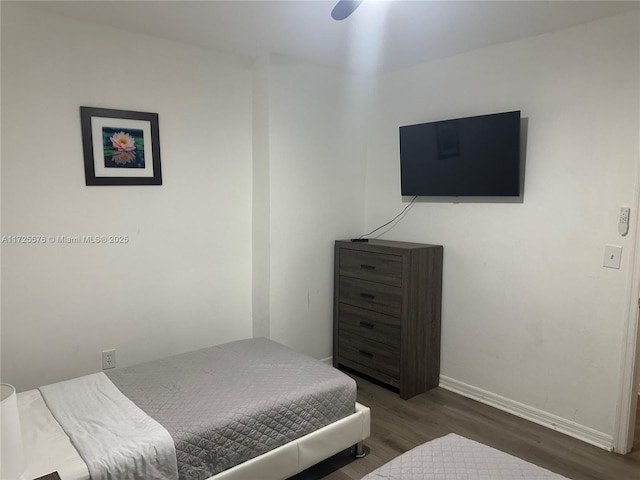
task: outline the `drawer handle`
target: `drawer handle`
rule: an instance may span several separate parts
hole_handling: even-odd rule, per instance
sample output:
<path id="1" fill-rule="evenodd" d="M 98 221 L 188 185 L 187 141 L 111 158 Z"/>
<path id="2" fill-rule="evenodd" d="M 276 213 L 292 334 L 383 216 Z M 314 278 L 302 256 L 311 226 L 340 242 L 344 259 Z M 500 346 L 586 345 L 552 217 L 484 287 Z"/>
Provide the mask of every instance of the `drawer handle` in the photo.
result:
<path id="1" fill-rule="evenodd" d="M 374 355 L 368 352 L 363 350 L 359 350 L 359 352 L 361 355 L 370 359 L 374 357 Z"/>
<path id="2" fill-rule="evenodd" d="M 375 299 L 375 295 L 370 294 L 366 293 L 360 293 L 360 297 L 363 298 L 371 300 Z"/>
<path id="3" fill-rule="evenodd" d="M 373 324 L 368 322 L 362 321 L 360 321 L 360 326 L 364 328 L 371 329 L 372 329 L 376 326 Z"/>
<path id="4" fill-rule="evenodd" d="M 368 270 L 375 270 L 376 268 L 375 266 L 366 264 L 362 264 L 359 266 L 363 269 Z"/>

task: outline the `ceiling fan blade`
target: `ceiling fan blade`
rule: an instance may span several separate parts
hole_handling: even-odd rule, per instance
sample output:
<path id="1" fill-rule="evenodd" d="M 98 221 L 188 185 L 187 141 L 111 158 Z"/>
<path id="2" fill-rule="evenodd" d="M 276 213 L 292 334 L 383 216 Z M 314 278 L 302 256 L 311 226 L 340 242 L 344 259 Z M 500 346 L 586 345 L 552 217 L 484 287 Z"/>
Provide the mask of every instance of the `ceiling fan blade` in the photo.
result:
<path id="1" fill-rule="evenodd" d="M 334 20 L 341 20 L 345 19 L 355 11 L 362 2 L 364 0 L 339 0 L 332 10 L 331 15 Z"/>

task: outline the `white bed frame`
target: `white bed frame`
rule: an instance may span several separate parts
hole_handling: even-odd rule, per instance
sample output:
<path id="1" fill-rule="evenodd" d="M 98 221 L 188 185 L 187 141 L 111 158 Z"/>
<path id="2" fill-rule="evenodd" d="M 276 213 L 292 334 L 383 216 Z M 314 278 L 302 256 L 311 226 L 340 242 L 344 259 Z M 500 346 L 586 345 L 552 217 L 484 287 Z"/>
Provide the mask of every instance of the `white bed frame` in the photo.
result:
<path id="1" fill-rule="evenodd" d="M 355 456 L 359 457 L 364 456 L 362 441 L 370 436 L 370 409 L 356 402 L 356 412 L 350 416 L 336 422 L 264 454 L 211 477 L 207 480 L 245 480 L 249 478 L 272 479 L 286 479 L 352 446 L 356 448 Z"/>
<path id="2" fill-rule="evenodd" d="M 363 453 L 362 442 L 370 436 L 370 408 L 356 403 L 356 413 L 264 454 L 211 477 L 207 480 L 245 480 L 249 478 L 258 478 L 266 480 L 283 480 L 300 472 L 327 458 L 353 446 L 356 447 L 356 456 Z M 30 480 L 57 470 L 62 480 L 89 480 L 88 469 L 62 429 L 46 406 L 38 390 L 31 390 L 17 394 L 18 409 L 21 417 L 25 459 L 27 466 L 22 479 Z"/>

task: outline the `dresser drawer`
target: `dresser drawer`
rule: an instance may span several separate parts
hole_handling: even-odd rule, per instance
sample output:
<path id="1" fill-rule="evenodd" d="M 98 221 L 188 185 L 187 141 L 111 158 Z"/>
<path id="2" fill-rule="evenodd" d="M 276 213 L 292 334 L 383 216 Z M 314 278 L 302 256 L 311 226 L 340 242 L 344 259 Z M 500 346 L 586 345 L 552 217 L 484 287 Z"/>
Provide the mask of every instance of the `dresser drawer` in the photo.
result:
<path id="1" fill-rule="evenodd" d="M 399 317 L 402 312 L 402 289 L 399 287 L 394 287 L 382 284 L 341 276 L 339 280 L 339 302 L 352 305 L 393 316 Z"/>
<path id="2" fill-rule="evenodd" d="M 340 333 L 346 332 L 385 344 L 391 347 L 400 348 L 400 319 L 398 318 L 378 313 L 341 303 L 339 306 L 339 323 Z"/>
<path id="3" fill-rule="evenodd" d="M 344 359 L 361 365 L 366 368 L 365 372 L 379 372 L 386 376 L 395 379 L 399 378 L 399 350 L 359 336 L 342 331 L 340 336 L 339 343 L 339 356 Z"/>
<path id="4" fill-rule="evenodd" d="M 370 252 L 346 249 L 341 249 L 339 261 L 339 274 L 342 275 L 395 286 L 402 287 L 402 257 L 395 255 Z"/>

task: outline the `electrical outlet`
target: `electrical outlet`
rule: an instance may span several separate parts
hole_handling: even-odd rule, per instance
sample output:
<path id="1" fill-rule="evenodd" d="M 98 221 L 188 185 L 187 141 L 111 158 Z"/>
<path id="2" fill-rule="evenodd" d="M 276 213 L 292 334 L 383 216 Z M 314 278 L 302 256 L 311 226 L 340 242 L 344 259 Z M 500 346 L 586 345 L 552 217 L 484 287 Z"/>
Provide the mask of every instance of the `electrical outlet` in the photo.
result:
<path id="1" fill-rule="evenodd" d="M 106 350 L 102 351 L 102 369 L 105 370 L 115 368 L 116 364 L 116 360 L 115 356 L 116 352 L 114 348 L 110 350 Z"/>

